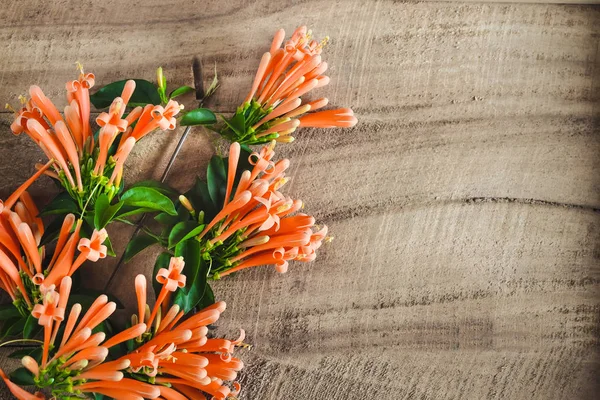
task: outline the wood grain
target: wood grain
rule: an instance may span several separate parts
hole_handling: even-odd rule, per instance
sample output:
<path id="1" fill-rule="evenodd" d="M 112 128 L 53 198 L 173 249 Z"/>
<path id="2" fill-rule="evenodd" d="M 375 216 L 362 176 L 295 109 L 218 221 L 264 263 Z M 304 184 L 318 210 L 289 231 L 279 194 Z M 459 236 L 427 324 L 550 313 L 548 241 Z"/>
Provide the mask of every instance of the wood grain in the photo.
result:
<path id="1" fill-rule="evenodd" d="M 244 351 L 243 399 L 593 399 L 600 390 L 600 134 L 600 9 L 593 6 L 372 1 L 246 2 L 149 1 L 123 4 L 118 1 L 37 3 L 29 0 L 0 8 L 3 56 L 0 60 L 0 99 L 14 99 L 35 82 L 54 98 L 63 99 L 64 82 L 75 75 L 73 63 L 78 60 L 96 73 L 98 86 L 122 77 L 153 78 L 154 68 L 161 64 L 174 85 L 191 83 L 190 59 L 200 54 L 209 80 L 211 67 L 216 63 L 222 86 L 209 105 L 222 112 L 233 111 L 248 90 L 261 53 L 267 51 L 273 31 L 280 26 L 290 30 L 300 23 L 310 24 L 316 37 L 332 36 L 325 53 L 333 82 L 318 94 L 329 97 L 332 105 L 353 107 L 361 122 L 352 130 L 301 130 L 294 144 L 278 146 L 279 155 L 292 161 L 287 193 L 306 201 L 308 211 L 330 227 L 336 240 L 323 248 L 316 263 L 293 265 L 285 276 L 267 268 L 246 272 L 215 284 L 217 295 L 229 304 L 217 333 L 235 337 L 237 328 L 245 328 L 254 349 Z M 13 137 L 8 130 L 10 114 L 0 114 L 0 166 L 2 198 L 28 177 L 41 155 L 24 137 Z M 128 181 L 160 175 L 181 131 L 166 134 L 156 133 L 138 144 L 129 163 Z M 197 129 L 176 163 L 169 182 L 183 190 L 204 169 L 213 150 L 212 139 Z M 151 271 L 155 249 L 124 266 L 112 291 L 131 309 L 133 276 Z M 85 267 L 90 277 L 85 286 L 102 288 L 116 261 Z M 38 199 L 48 198 L 51 185 L 46 180 L 34 187 Z M 132 230 L 118 228 L 110 234 L 123 244 Z"/>

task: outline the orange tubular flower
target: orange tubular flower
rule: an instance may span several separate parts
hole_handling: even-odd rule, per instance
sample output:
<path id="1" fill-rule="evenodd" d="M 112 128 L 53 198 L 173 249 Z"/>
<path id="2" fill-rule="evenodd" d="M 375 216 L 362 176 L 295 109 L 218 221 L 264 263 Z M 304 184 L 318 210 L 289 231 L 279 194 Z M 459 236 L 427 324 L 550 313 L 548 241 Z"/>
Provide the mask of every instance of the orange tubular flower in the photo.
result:
<path id="1" fill-rule="evenodd" d="M 106 256 L 106 248 L 102 243 L 107 238 L 106 231 L 94 232 L 91 239 L 80 238 L 81 220 L 75 222 L 74 214 L 69 214 L 64 219 L 52 257 L 49 261 L 45 261 L 45 248 L 40 243 L 44 230 L 43 221 L 38 217 L 39 211 L 32 198 L 26 190 L 29 185 L 49 168 L 53 162 L 49 162 L 10 196 L 4 203 L 0 200 L 0 288 L 6 291 L 12 299 L 15 306 L 22 316 L 27 316 L 31 311 L 37 314 L 36 318 L 46 321 L 45 314 L 55 304 L 52 289 L 59 286 L 62 279 L 73 274 L 87 259 L 95 261 Z M 75 253 L 78 243 L 80 253 L 76 258 Z"/>
<path id="2" fill-rule="evenodd" d="M 51 166 L 50 162 L 22 185 L 4 202 L 0 201 L 0 288 L 4 289 L 10 296 L 13 302 L 22 315 L 26 315 L 36 301 L 25 284 L 28 280 L 39 286 L 43 278 L 42 271 L 42 260 L 45 248 L 39 246 L 41 238 L 44 232 L 44 226 L 42 220 L 38 217 L 39 211 L 32 198 L 26 190 L 45 170 Z"/>
<path id="3" fill-rule="evenodd" d="M 147 331 L 135 339 L 140 345 L 132 352 L 119 359 L 130 362 L 131 377 L 159 384 L 162 398 L 169 399 L 205 399 L 207 394 L 220 400 L 236 396 L 240 388 L 237 382 L 233 383 L 233 392 L 223 381 L 235 381 L 237 374 L 243 367 L 243 362 L 232 356 L 235 347 L 242 344 L 244 337 L 244 331 L 236 342 L 222 339 L 209 339 L 207 326 L 216 322 L 226 307 L 225 302 L 219 302 L 200 311 L 181 323 L 183 314 L 178 305 L 172 305 L 163 318 L 154 318 L 160 311 L 165 296 L 159 295 L 149 318 L 146 318 L 146 280 L 143 275 L 138 275 L 135 280 L 138 303 L 138 315 L 134 315 L 133 321 L 146 321 Z M 179 273 L 179 266 L 183 267 L 181 259 L 173 258 L 169 270 L 158 272 L 157 281 L 163 285 L 161 293 L 178 290 L 178 284 L 184 276 Z"/>
<path id="4" fill-rule="evenodd" d="M 95 262 L 106 257 L 107 253 L 107 247 L 103 243 L 107 240 L 108 236 L 106 229 L 101 229 L 100 231 L 94 230 L 91 239 L 83 238 L 79 240 L 78 250 L 86 254 L 86 258 L 91 261 Z"/>
<path id="5" fill-rule="evenodd" d="M 81 307 L 78 303 L 73 306 L 67 320 L 60 344 L 55 345 L 60 325 L 64 321 L 66 308 L 71 286 L 71 277 L 62 278 L 59 293 L 52 286 L 45 292 L 43 304 L 36 305 L 32 314 L 44 328 L 44 340 L 41 363 L 29 356 L 22 357 L 22 365 L 32 373 L 36 387 L 49 390 L 54 398 L 78 398 L 87 393 L 105 394 L 117 398 L 142 398 L 155 399 L 160 395 L 160 389 L 152 385 L 125 378 L 123 371 L 130 367 L 130 363 L 127 359 L 105 362 L 109 348 L 134 338 L 146 330 L 145 324 L 139 324 L 114 336 L 104 343 L 105 333 L 93 333 L 93 329 L 100 325 L 115 311 L 116 305 L 112 302 L 108 302 L 106 296 L 100 296 L 83 316 L 79 319 Z M 4 372 L 0 369 L 0 375 L 16 398 L 20 400 L 36 400 L 45 398 L 41 393 L 31 394 L 8 380 Z"/>
<path id="6" fill-rule="evenodd" d="M 327 235 L 327 226 L 315 233 L 312 229 L 315 223 L 314 217 L 296 212 L 302 208 L 302 201 L 292 199 L 283 195 L 279 190 L 288 180 L 284 172 L 289 166 L 289 160 L 273 161 L 275 141 L 249 156 L 249 162 L 254 166 L 252 171 L 243 171 L 234 194 L 233 189 L 240 149 L 239 143 L 233 143 L 230 148 L 225 204 L 223 208 L 206 226 L 198 237 L 204 244 L 204 252 L 209 253 L 212 260 L 211 278 L 216 279 L 247 268 L 263 265 L 275 265 L 277 271 L 283 273 L 287 271 L 289 260 L 295 260 L 307 262 L 315 259 L 317 250 Z"/>
<path id="7" fill-rule="evenodd" d="M 274 139 L 279 142 L 290 142 L 295 139 L 290 135 L 299 127 L 352 127 L 358 122 L 350 108 L 322 111 L 306 114 L 311 111 L 315 111 L 327 105 L 328 100 L 323 98 L 310 102 L 303 101 L 302 97 L 314 89 L 327 85 L 330 80 L 324 74 L 328 66 L 322 59 L 320 55 L 324 46 L 328 41 L 327 37 L 320 43 L 311 38 L 312 34 L 304 25 L 295 30 L 290 39 L 284 42 L 285 32 L 281 28 L 275 35 L 269 52 L 263 54 L 250 91 L 243 104 L 238 109 L 236 114 L 222 130 L 221 134 L 231 140 L 246 144 L 266 143 Z M 240 120 L 244 121 L 244 132 L 239 131 Z"/>
<path id="8" fill-rule="evenodd" d="M 135 81 L 130 80 L 125 83 L 121 96 L 114 99 L 108 111 L 101 113 L 95 120 L 100 128 L 96 142 L 93 134 L 95 130 L 90 123 L 90 99 L 89 90 L 96 82 L 93 74 L 84 72 L 82 67 L 78 62 L 79 78 L 66 84 L 68 104 L 62 114 L 38 86 L 32 86 L 29 91 L 30 99 L 21 96 L 22 106 L 11 125 L 11 130 L 17 135 L 24 132 L 32 138 L 53 162 L 54 171 L 46 171 L 47 175 L 57 178 L 83 211 L 90 197 L 105 193 L 112 199 L 121 183 L 123 166 L 136 141 L 150 132 L 158 128 L 171 130 L 175 128 L 175 117 L 181 108 L 178 103 L 172 100 L 165 107 L 149 105 L 142 110 L 139 106 L 125 116 L 126 107 L 134 92 L 136 86 Z M 111 145 L 117 143 L 115 152 L 111 154 Z M 88 204 L 93 205 L 95 198 Z"/>

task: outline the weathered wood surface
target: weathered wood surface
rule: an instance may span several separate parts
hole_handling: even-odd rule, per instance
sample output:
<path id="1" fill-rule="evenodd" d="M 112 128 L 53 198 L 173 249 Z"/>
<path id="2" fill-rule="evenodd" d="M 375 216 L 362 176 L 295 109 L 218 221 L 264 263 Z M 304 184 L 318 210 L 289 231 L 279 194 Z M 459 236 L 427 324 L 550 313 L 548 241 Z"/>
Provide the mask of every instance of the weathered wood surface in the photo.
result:
<path id="1" fill-rule="evenodd" d="M 229 303 L 218 332 L 233 335 L 238 327 L 246 328 L 253 350 L 244 352 L 243 399 L 402 399 L 593 399 L 600 390 L 600 157 L 600 9 L 592 6 L 371 2 L 243 2 L 151 1 L 125 5 L 115 0 L 95 4 L 65 1 L 36 4 L 30 0 L 1 7 L 0 99 L 13 100 L 35 82 L 55 98 L 63 98 L 64 82 L 75 75 L 73 63 L 78 60 L 96 73 L 98 86 L 124 76 L 152 79 L 155 67 L 162 64 L 174 84 L 191 83 L 190 58 L 198 53 L 208 70 L 216 62 L 222 86 L 210 105 L 223 112 L 232 111 L 246 94 L 261 53 L 267 49 L 273 32 L 280 26 L 290 31 L 299 23 L 310 23 L 316 36 L 331 35 L 326 54 L 333 83 L 322 91 L 334 105 L 353 107 L 361 122 L 354 130 L 303 130 L 295 143 L 277 149 L 293 162 L 287 192 L 306 201 L 308 210 L 329 226 L 336 240 L 323 248 L 316 263 L 293 265 L 285 276 L 267 268 L 243 273 L 214 285 L 219 298 Z M 0 167 L 2 199 L 31 173 L 41 155 L 25 137 L 14 137 L 8 132 L 9 114 L 1 114 Z M 159 177 L 178 138 L 182 131 L 145 138 L 136 148 L 128 166 L 130 179 Z M 204 169 L 213 150 L 210 139 L 197 130 L 176 163 L 170 183 L 183 189 Z M 131 307 L 133 276 L 152 270 L 152 251 L 123 267 L 113 291 Z M 91 287 L 103 287 L 116 261 L 88 267 Z M 52 186 L 46 180 L 35 187 L 36 196 L 47 199 Z M 114 237 L 125 241 L 131 230 L 113 230 Z"/>

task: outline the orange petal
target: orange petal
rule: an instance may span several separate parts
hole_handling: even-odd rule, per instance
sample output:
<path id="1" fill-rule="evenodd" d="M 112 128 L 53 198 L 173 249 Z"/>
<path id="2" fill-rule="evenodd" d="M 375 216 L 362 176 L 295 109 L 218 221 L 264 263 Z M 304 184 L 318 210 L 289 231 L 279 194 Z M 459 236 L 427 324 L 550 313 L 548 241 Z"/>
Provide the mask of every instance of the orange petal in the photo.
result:
<path id="1" fill-rule="evenodd" d="M 55 162 L 51 160 L 41 168 L 24 183 L 16 190 L 12 193 L 8 199 L 4 203 L 4 209 L 11 209 L 12 207 L 25 191 L 34 182 Z"/>
<path id="2" fill-rule="evenodd" d="M 121 97 L 123 99 L 123 103 L 126 105 L 129 101 L 136 88 L 136 84 L 134 80 L 128 80 L 125 84 L 124 88 L 122 92 Z M 124 111 L 125 107 L 124 106 L 122 111 Z M 121 112 L 121 115 L 123 115 L 123 112 Z"/>
<path id="3" fill-rule="evenodd" d="M 26 391 L 16 384 L 10 381 L 2 369 L 0 369 L 0 375 L 11 392 L 18 400 L 38 400 L 46 398 L 42 395 L 34 394 L 36 395 L 30 393 Z"/>
<path id="4" fill-rule="evenodd" d="M 156 399 L 160 394 L 160 389 L 156 386 L 136 380 L 128 378 L 124 378 L 118 382 L 103 381 L 87 382 L 74 388 L 76 389 L 86 391 L 100 392 L 105 389 L 112 389 L 124 392 L 130 392 L 144 397 L 150 399 Z M 120 399 L 123 397 L 117 397 Z"/>
<path id="5" fill-rule="evenodd" d="M 248 95 L 245 100 L 245 104 L 246 103 L 250 102 L 254 96 L 259 86 L 262 81 L 268 66 L 271 59 L 272 53 L 264 53 L 262 57 L 250 91 Z"/>
<path id="6" fill-rule="evenodd" d="M 115 335 L 105 342 L 103 344 L 104 347 L 110 348 L 116 345 L 139 336 L 143 334 L 147 330 L 147 326 L 143 322 L 133 326 Z"/>
<path id="7" fill-rule="evenodd" d="M 228 165 L 228 173 L 226 193 L 223 206 L 226 206 L 229 202 L 229 200 L 233 186 L 240 154 L 240 146 L 238 142 L 233 142 L 230 147 Z"/>
<path id="8" fill-rule="evenodd" d="M 77 303 L 72 306 L 67 322 L 59 348 L 63 347 L 67 341 L 70 337 L 76 322 L 80 314 L 82 308 L 80 304 Z"/>
<path id="9" fill-rule="evenodd" d="M 88 323 L 104 305 L 108 303 L 108 297 L 105 295 L 100 295 L 91 305 L 86 313 L 81 320 L 74 332 L 76 333 L 81 330 L 87 327 Z"/>

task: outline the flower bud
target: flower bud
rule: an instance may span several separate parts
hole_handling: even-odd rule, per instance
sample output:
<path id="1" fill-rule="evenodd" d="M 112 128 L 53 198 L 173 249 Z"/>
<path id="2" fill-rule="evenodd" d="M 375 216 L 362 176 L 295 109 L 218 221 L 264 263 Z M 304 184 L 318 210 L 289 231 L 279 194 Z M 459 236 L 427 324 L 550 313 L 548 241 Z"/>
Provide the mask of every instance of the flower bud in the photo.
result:
<path id="1" fill-rule="evenodd" d="M 195 211 L 192 205 L 188 199 L 184 195 L 180 195 L 179 198 L 180 203 L 193 215 L 195 214 Z"/>
<path id="2" fill-rule="evenodd" d="M 239 247 L 241 248 L 245 248 L 254 246 L 258 246 L 264 244 L 266 244 L 270 239 L 270 237 L 266 235 L 262 235 L 247 240 L 241 243 L 240 243 Z"/>
<path id="3" fill-rule="evenodd" d="M 163 71 L 162 67 L 159 67 L 156 72 L 157 74 L 157 82 L 159 89 L 164 90 L 166 89 L 166 79 L 163 73 Z"/>
<path id="4" fill-rule="evenodd" d="M 28 370 L 36 377 L 39 375 L 39 366 L 36 360 L 29 356 L 24 356 L 21 361 L 23 366 Z"/>

